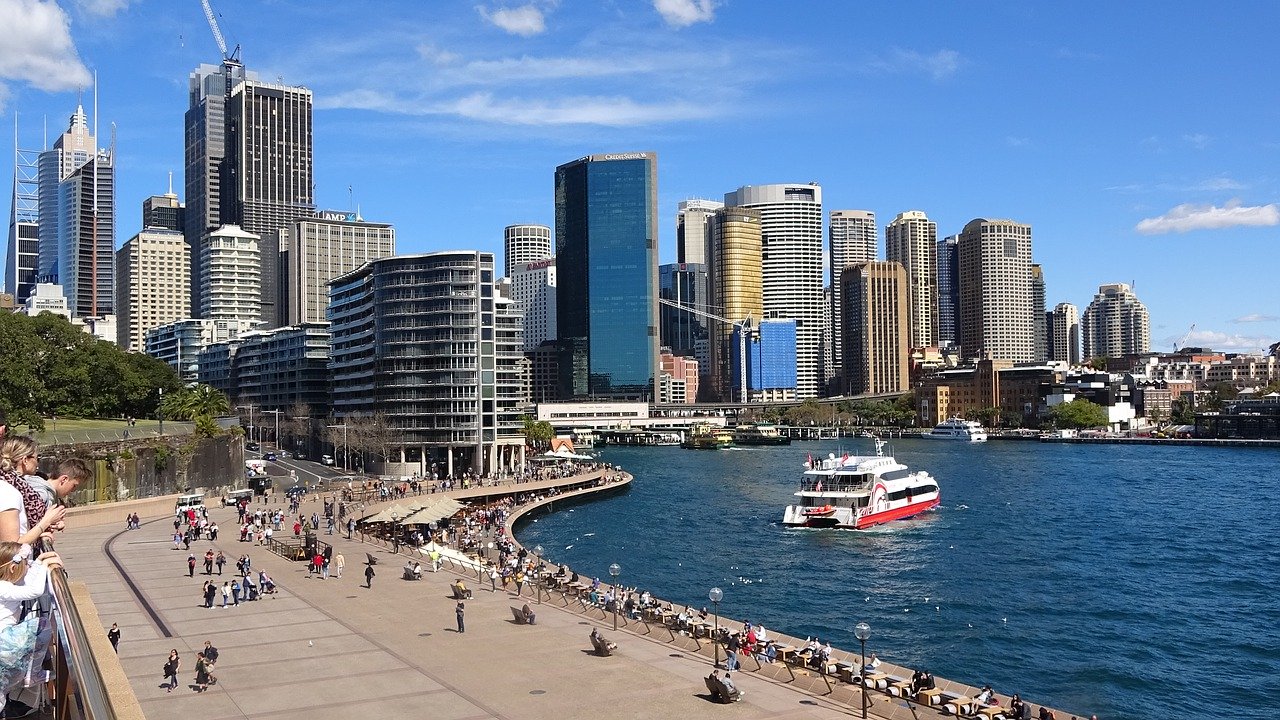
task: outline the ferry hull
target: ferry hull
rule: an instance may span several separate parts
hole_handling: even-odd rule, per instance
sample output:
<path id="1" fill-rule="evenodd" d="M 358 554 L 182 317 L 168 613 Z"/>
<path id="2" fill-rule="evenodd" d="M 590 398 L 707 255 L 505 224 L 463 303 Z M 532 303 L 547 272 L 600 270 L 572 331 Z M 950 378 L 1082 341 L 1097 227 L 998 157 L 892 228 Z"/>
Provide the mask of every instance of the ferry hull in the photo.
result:
<path id="1" fill-rule="evenodd" d="M 940 504 L 940 496 L 934 498 L 866 515 L 853 522 L 848 512 L 842 509 L 836 514 L 819 516 L 805 515 L 800 507 L 792 506 L 787 508 L 782 524 L 788 527 L 804 527 L 811 528 L 863 530 L 887 523 L 910 518 L 934 508 Z"/>

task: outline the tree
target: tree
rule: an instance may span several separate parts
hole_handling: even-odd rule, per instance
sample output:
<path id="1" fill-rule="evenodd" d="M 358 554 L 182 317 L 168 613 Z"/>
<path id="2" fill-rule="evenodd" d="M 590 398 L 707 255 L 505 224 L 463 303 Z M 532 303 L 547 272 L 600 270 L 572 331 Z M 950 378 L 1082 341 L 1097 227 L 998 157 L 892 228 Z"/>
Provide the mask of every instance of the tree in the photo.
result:
<path id="1" fill-rule="evenodd" d="M 527 444 L 535 448 L 545 448 L 556 435 L 553 427 L 548 421 L 536 421 L 532 416 L 526 415 L 522 418 L 523 424 L 522 430 Z"/>
<path id="2" fill-rule="evenodd" d="M 1057 405 L 1050 409 L 1050 415 L 1057 427 L 1064 428 L 1080 428 L 1103 427 L 1108 425 L 1108 417 L 1105 408 L 1084 398 L 1078 398 L 1070 402 Z"/>
<path id="3" fill-rule="evenodd" d="M 182 420 L 193 420 L 203 416 L 211 418 L 224 416 L 229 412 L 230 403 L 225 394 L 209 385 L 197 384 L 192 387 L 179 389 L 166 395 L 163 405 L 164 417 Z"/>

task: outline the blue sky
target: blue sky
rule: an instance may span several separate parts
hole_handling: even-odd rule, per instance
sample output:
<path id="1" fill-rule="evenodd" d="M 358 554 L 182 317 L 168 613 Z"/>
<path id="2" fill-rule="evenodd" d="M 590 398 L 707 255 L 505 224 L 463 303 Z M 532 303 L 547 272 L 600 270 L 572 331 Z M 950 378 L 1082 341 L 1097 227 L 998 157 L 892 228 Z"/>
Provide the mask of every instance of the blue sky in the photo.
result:
<path id="1" fill-rule="evenodd" d="M 213 0 L 224 33 L 253 71 L 314 90 L 317 204 L 346 210 L 349 186 L 366 219 L 395 223 L 401 252 L 474 247 L 501 253 L 501 227 L 514 222 L 553 223 L 553 167 L 589 153 L 652 150 L 659 153 L 660 241 L 662 262 L 673 261 L 676 202 L 691 197 L 717 198 L 743 184 L 819 181 L 827 209 L 872 209 L 882 226 L 903 210 L 921 209 L 939 224 L 939 235 L 956 233 L 973 217 L 1009 217 L 1033 225 L 1033 257 L 1044 266 L 1050 306 L 1064 300 L 1085 307 L 1100 283 L 1131 282 L 1151 312 L 1153 348 L 1165 351 L 1195 323 L 1189 342 L 1238 352 L 1280 341 L 1280 288 L 1274 270 L 1280 222 L 1280 99 L 1272 87 L 1278 63 L 1273 44 L 1280 4 L 1242 1 L 1221 9 L 1202 3 L 799 3 L 734 0 L 535 0 L 528 2 Z M 23 29 L 0 37 L 0 111 L 9 127 L 19 112 L 23 146 L 39 146 L 42 119 L 59 132 L 92 71 L 99 73 L 101 135 L 115 122 L 118 142 L 118 244 L 137 232 L 142 198 L 165 190 L 170 170 L 181 193 L 182 129 L 187 77 L 196 64 L 220 59 L 197 0 L 0 0 L 0 27 Z"/>

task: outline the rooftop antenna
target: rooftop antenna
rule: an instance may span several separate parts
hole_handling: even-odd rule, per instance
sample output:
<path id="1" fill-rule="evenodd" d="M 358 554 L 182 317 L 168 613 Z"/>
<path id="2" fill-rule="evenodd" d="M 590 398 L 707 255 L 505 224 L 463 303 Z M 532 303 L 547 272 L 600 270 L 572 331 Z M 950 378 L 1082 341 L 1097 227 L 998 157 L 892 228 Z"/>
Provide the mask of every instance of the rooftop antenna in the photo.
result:
<path id="1" fill-rule="evenodd" d="M 168 175 L 168 195 L 174 195 L 173 190 L 173 182 L 172 184 L 173 176 L 173 172 L 169 170 Z"/>

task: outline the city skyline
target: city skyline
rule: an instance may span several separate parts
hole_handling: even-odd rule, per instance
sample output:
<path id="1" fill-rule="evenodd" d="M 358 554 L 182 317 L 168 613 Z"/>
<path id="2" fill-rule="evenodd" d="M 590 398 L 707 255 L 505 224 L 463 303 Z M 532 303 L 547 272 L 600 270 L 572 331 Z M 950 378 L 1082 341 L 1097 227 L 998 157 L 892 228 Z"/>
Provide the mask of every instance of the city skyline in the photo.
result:
<path id="1" fill-rule="evenodd" d="M 938 236 L 957 234 L 974 217 L 1011 217 L 1035 227 L 1034 262 L 1044 267 L 1048 308 L 1065 301 L 1084 308 L 1100 284 L 1129 283 L 1151 311 L 1152 350 L 1168 350 L 1196 323 L 1185 343 L 1229 351 L 1260 350 L 1280 336 L 1279 293 L 1259 262 L 1277 237 L 1279 180 L 1269 169 L 1280 155 L 1275 104 L 1251 87 L 1275 62 L 1262 41 L 1238 35 L 1240 22 L 1268 24 L 1280 11 L 1261 4 L 1241 6 L 1232 18 L 1204 18 L 1189 4 L 1162 8 L 1162 27 L 1194 29 L 1203 42 L 1177 48 L 1126 31 L 1143 23 L 1143 9 L 1095 5 L 1098 27 L 1074 29 L 1079 9 L 1005 4 L 978 7 L 790 8 L 670 0 L 625 8 L 572 8 L 549 3 L 424 8 L 395 2 L 378 14 L 290 2 L 219 6 L 221 29 L 242 48 L 245 66 L 270 81 L 305 86 L 315 94 L 316 205 L 353 210 L 396 226 L 404 254 L 467 246 L 500 254 L 504 225 L 555 222 L 551 170 L 569 158 L 646 146 L 662 157 L 658 203 L 659 262 L 674 262 L 676 205 L 689 198 L 715 199 L 740 186 L 817 180 L 827 209 L 868 208 L 885 219 L 916 208 L 938 223 Z M 95 2 L 28 3 L 15 10 L 40 52 L 0 57 L 4 120 L 19 112 L 19 145 L 39 148 L 46 120 L 52 136 L 98 72 L 100 133 L 117 123 L 117 202 L 127 208 L 165 190 L 169 171 L 181 172 L 188 75 L 197 67 L 220 59 L 197 3 Z M 117 222 L 115 248 L 139 230 L 130 212 Z M 447 191 L 458 184 L 479 184 L 487 193 L 463 199 Z M 874 112 L 901 97 L 912 97 L 912 113 Z M 1174 86 L 1194 88 L 1196 103 L 1165 90 Z M 848 50 L 850 21 L 857 19 L 857 50 Z M 914 28 L 908 43 L 899 31 L 905 22 Z M 1231 56 L 1211 53 L 1230 42 Z"/>

